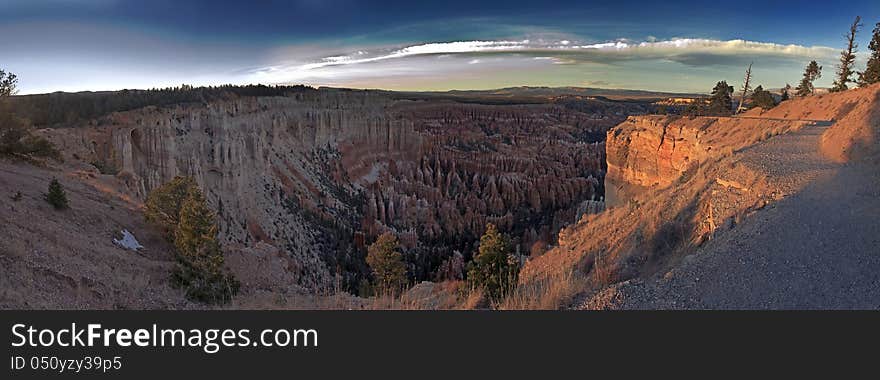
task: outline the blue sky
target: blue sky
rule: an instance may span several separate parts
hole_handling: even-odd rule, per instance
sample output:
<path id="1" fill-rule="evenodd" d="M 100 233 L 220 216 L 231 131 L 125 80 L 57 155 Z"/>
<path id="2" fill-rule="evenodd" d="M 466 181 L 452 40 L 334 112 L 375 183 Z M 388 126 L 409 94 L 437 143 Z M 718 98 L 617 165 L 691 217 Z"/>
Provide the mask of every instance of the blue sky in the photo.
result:
<path id="1" fill-rule="evenodd" d="M 725 2 L 685 1 L 448 1 L 268 0 L 258 1 L 0 0 L 0 67 L 20 75 L 20 93 L 162 87 L 184 83 L 199 85 L 230 83 L 286 83 L 409 90 L 481 89 L 523 85 L 607 87 L 689 92 L 709 90 L 717 79 L 739 84 L 745 66 L 754 61 L 755 80 L 769 88 L 797 82 L 804 65 L 813 58 L 825 67 L 819 86 L 830 84 L 837 55 L 843 44 L 842 35 L 857 14 L 864 19 L 858 65 L 864 65 L 869 32 L 880 19 L 880 1 L 833 2 L 759 1 Z"/>

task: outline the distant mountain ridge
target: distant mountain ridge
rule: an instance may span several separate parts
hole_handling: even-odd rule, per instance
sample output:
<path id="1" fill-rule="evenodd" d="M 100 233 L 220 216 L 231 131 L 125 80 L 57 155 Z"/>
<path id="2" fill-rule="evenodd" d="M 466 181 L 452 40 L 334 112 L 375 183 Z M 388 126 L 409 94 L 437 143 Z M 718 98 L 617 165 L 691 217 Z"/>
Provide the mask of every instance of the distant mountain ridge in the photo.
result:
<path id="1" fill-rule="evenodd" d="M 706 94 L 688 93 L 660 92 L 643 90 L 591 88 L 585 87 L 540 87 L 523 86 L 484 90 L 416 91 L 388 91 L 388 93 L 401 98 L 414 99 L 444 99 L 457 101 L 481 103 L 498 103 L 502 102 L 531 104 L 536 103 L 543 103 L 551 101 L 558 97 L 569 96 L 587 97 L 614 100 L 637 101 L 654 101 L 667 98 L 695 98 L 707 96 Z"/>
<path id="2" fill-rule="evenodd" d="M 38 127 L 48 127 L 63 124 L 69 125 L 92 119 L 115 112 L 127 111 L 149 106 L 168 106 L 187 103 L 205 103 L 215 100 L 227 100 L 250 96 L 288 96 L 305 97 L 314 96 L 319 92 L 373 92 L 401 100 L 445 100 L 463 103 L 492 104 L 540 104 L 551 103 L 562 97 L 583 97 L 614 101 L 651 102 L 669 98 L 693 98 L 706 96 L 699 94 L 656 92 L 641 90 L 588 88 L 584 87 L 512 87 L 488 90 L 456 90 L 441 92 L 419 92 L 325 87 L 315 88 L 301 85 L 287 86 L 268 86 L 262 85 L 199 87 L 185 85 L 173 88 L 139 90 L 60 92 L 15 96 L 11 98 L 16 114 L 28 120 Z"/>

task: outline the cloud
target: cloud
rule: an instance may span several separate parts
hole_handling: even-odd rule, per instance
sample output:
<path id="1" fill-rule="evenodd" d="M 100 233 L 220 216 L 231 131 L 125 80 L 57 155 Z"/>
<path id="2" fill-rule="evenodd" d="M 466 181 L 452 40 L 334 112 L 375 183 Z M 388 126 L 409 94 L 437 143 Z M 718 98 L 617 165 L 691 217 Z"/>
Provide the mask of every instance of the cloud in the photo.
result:
<path id="1" fill-rule="evenodd" d="M 478 57 L 495 56 L 494 65 L 508 59 L 510 65 L 525 65 L 524 57 L 531 57 L 532 65 L 539 64 L 571 65 L 580 63 L 615 64 L 636 61 L 661 60 L 694 67 L 717 66 L 740 66 L 751 61 L 759 61 L 765 64 L 791 63 L 816 59 L 821 61 L 831 59 L 838 53 L 835 49 L 821 46 L 808 46 L 739 40 L 720 40 L 689 38 L 678 38 L 661 41 L 651 37 L 644 41 L 632 41 L 624 39 L 594 43 L 585 43 L 569 39 L 551 40 L 487 40 L 436 42 L 399 47 L 381 47 L 325 56 L 321 58 L 297 62 L 296 57 L 284 60 L 289 63 L 271 65 L 253 70 L 252 74 L 257 81 L 280 83 L 284 82 L 334 80 L 344 77 L 349 78 L 368 72 L 364 67 L 393 61 L 392 70 L 383 70 L 383 75 L 412 75 L 426 71 L 426 67 L 407 67 L 406 62 L 418 59 L 419 65 L 426 64 L 435 69 L 461 71 L 454 64 L 425 61 L 426 57 L 461 58 L 466 59 L 463 63 L 472 66 L 486 61 Z"/>
<path id="2" fill-rule="evenodd" d="M 370 53 L 361 50 L 353 54 L 332 56 L 325 57 L 316 62 L 290 65 L 272 66 L 255 71 L 259 75 L 264 75 L 283 72 L 293 75 L 309 73 L 326 67 L 363 64 L 409 57 L 431 55 L 472 53 L 481 52 L 518 51 L 528 44 L 528 40 L 521 41 L 465 41 L 414 45 L 386 52 L 381 51 Z"/>
<path id="3" fill-rule="evenodd" d="M 664 59 L 689 65 L 696 66 L 733 64 L 739 66 L 735 59 L 749 57 L 763 59 L 823 59 L 834 56 L 837 52 L 834 48 L 817 46 L 809 47 L 791 44 L 786 45 L 773 43 L 738 40 L 723 41 L 706 39 L 674 39 L 665 41 L 643 42 L 636 44 L 620 43 L 614 46 L 615 50 L 622 55 L 636 59 Z"/>

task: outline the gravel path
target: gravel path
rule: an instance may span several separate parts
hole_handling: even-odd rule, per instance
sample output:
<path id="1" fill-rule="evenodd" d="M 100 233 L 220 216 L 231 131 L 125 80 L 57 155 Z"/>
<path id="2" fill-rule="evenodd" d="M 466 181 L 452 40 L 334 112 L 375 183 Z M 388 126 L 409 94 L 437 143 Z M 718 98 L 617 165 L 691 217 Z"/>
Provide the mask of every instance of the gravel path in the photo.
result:
<path id="1" fill-rule="evenodd" d="M 837 165 L 823 158 L 818 151 L 818 139 L 827 126 L 819 123 L 800 131 L 780 136 L 742 152 L 742 162 L 769 174 L 778 186 L 804 187 L 799 191 L 744 219 L 739 225 L 707 243 L 673 270 L 655 279 L 631 281 L 618 285 L 617 307 L 639 309 L 880 309 L 880 176 L 876 167 L 869 164 Z"/>

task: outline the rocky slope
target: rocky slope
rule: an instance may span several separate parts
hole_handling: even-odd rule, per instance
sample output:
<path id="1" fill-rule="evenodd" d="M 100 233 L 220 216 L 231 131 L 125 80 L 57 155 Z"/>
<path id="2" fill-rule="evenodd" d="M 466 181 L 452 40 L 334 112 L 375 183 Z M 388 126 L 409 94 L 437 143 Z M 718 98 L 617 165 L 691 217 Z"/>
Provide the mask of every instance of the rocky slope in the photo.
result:
<path id="1" fill-rule="evenodd" d="M 588 216 L 560 233 L 558 246 L 543 256 L 528 263 L 522 271 L 522 285 L 540 284 L 568 273 L 582 274 L 587 280 L 574 302 L 587 307 L 613 308 L 627 298 L 626 290 L 633 287 L 613 285 L 630 281 L 659 281 L 693 253 L 713 251 L 704 247 L 738 236 L 740 223 L 758 223 L 752 230 L 761 231 L 760 222 L 753 221 L 781 202 L 792 202 L 799 207 L 810 207 L 802 194 L 833 170 L 832 159 L 859 158 L 861 182 L 856 191 L 867 191 L 877 175 L 870 175 L 878 152 L 876 141 L 878 116 L 876 98 L 880 85 L 840 93 L 790 100 L 767 112 L 755 110 L 734 118 L 688 118 L 661 116 L 633 117 L 608 132 L 608 187 L 638 186 L 639 191 L 628 194 L 626 199 L 602 214 Z M 836 229 L 834 238 L 862 241 L 867 237 L 862 230 Z M 788 239 L 807 241 L 818 236 L 807 230 L 787 230 Z M 855 204 L 850 222 L 857 223 L 871 203 Z M 777 244 L 788 256 L 805 251 L 792 242 Z M 687 294 L 675 295 L 675 290 L 664 286 L 666 301 L 681 300 Z M 628 307 L 652 307 L 648 297 L 634 297 L 644 302 L 635 301 Z M 743 275 L 743 284 L 753 295 L 761 294 L 761 284 L 752 289 Z M 869 253 L 868 245 L 856 245 L 857 256 Z M 746 255 L 763 252 L 759 249 L 751 250 L 728 249 Z M 780 280 L 779 286 L 797 287 L 795 283 Z M 810 212 L 812 218 L 826 219 L 830 216 Z M 705 289 L 702 285 L 688 283 L 689 289 Z M 844 276 L 831 270 L 822 273 L 827 276 Z M 829 225 L 842 227 L 845 223 L 828 220 Z M 824 257 L 820 261 L 835 264 L 834 258 Z M 794 219 L 767 223 L 798 223 Z M 662 301 L 653 307 L 672 307 Z M 680 277 L 696 281 L 700 275 Z M 708 273 L 705 268 L 688 272 Z M 724 287 L 717 287 L 718 292 L 725 293 Z M 829 252 L 814 251 L 820 256 Z"/>
<path id="2" fill-rule="evenodd" d="M 45 167 L 0 160 L 0 237 L 0 292 L 0 309 L 201 309 L 207 306 L 186 301 L 181 291 L 170 286 L 169 273 L 174 264 L 171 245 L 166 242 L 161 232 L 144 223 L 140 200 L 130 195 L 128 188 L 114 176 L 103 175 L 90 165 L 70 162 L 66 165 Z M 261 242 L 251 246 L 225 245 L 226 263 L 242 284 L 242 290 L 230 307 L 263 309 L 280 308 L 360 308 L 365 301 L 345 296 L 329 297 L 298 285 L 294 270 L 299 265 L 292 257 L 275 247 Z M 43 199 L 48 183 L 56 177 L 66 190 L 70 205 L 67 210 L 55 210 Z M 130 231 L 144 248 L 134 251 L 115 244 L 113 239 L 121 239 L 123 230 Z"/>
<path id="3" fill-rule="evenodd" d="M 171 263 L 170 247 L 159 234 L 146 227 L 136 205 L 109 182 L 95 176 L 87 169 L 65 173 L 61 171 L 0 161 L 0 279 L 0 309 L 32 309 L 53 308 L 57 309 L 104 308 L 187 308 L 189 303 L 167 281 Z M 49 182 L 55 176 L 67 188 L 70 210 L 57 211 L 41 198 Z M 148 248 L 137 253 L 123 249 L 113 244 L 113 239 L 124 229 L 134 231 L 139 242 Z"/>

